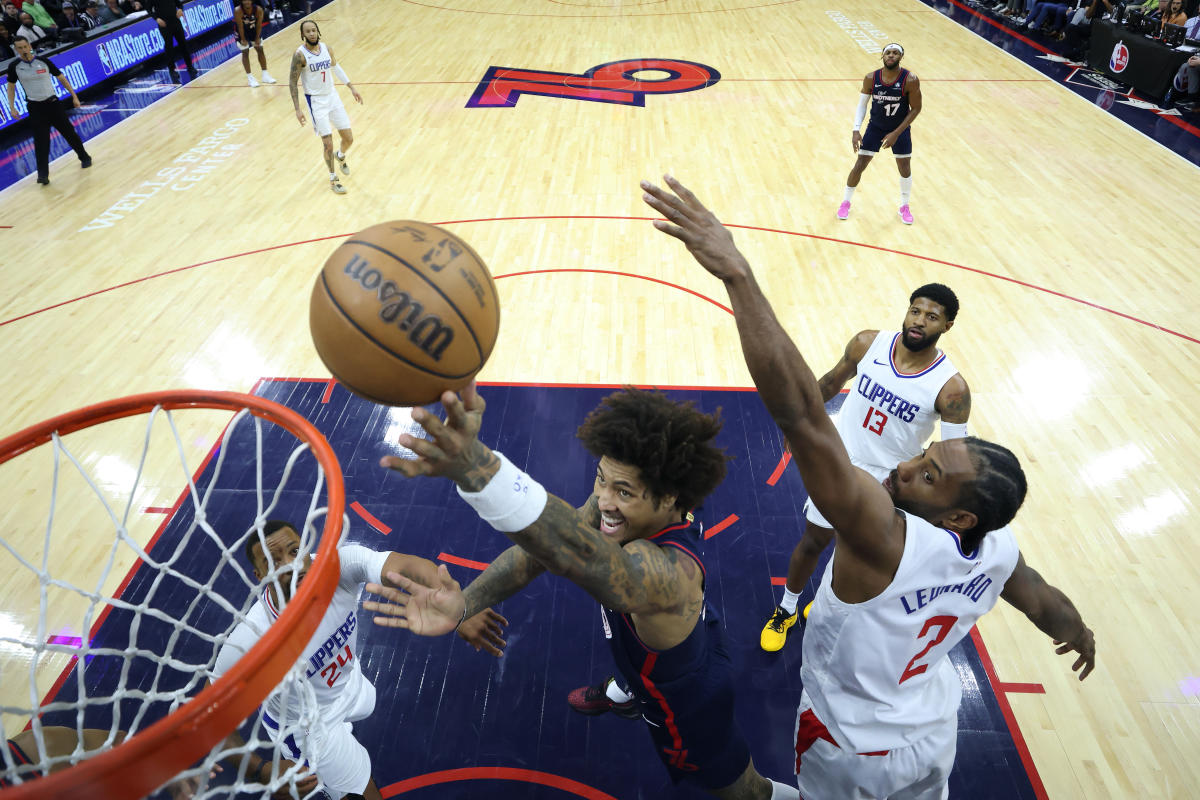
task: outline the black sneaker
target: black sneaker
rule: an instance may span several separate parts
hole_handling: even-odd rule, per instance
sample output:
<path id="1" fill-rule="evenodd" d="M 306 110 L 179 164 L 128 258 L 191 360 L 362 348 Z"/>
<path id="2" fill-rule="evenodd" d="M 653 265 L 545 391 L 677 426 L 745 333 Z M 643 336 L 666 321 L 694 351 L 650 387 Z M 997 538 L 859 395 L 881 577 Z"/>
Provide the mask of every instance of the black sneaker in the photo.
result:
<path id="1" fill-rule="evenodd" d="M 80 159 L 81 167 L 85 169 L 92 167 L 92 157 L 88 156 Z"/>
<path id="2" fill-rule="evenodd" d="M 617 703 L 607 696 L 607 687 L 616 680 L 612 676 L 598 685 L 580 687 L 570 692 L 567 699 L 568 703 L 572 709 L 579 713 L 590 716 L 594 716 L 609 712 L 626 719 L 637 719 L 642 716 L 641 705 L 637 698 L 623 703 Z"/>
<path id="3" fill-rule="evenodd" d="M 43 185 L 48 185 L 49 181 L 48 176 L 39 175 L 37 178 L 37 183 Z"/>

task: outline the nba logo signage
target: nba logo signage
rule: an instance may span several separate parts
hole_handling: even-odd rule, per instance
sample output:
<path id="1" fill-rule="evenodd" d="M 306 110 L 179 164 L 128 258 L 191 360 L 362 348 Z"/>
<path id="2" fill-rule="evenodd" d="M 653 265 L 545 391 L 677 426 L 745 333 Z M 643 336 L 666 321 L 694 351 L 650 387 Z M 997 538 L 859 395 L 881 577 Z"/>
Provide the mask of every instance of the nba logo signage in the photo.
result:
<path id="1" fill-rule="evenodd" d="M 1129 63 L 1130 55 L 1128 48 L 1124 45 L 1123 41 L 1119 41 L 1114 47 L 1109 64 L 1110 71 L 1114 73 L 1120 73 L 1125 70 Z"/>
<path id="2" fill-rule="evenodd" d="M 105 76 L 109 76 L 113 74 L 113 67 L 104 43 L 102 42 L 97 44 L 96 53 L 101 63 L 103 72 Z"/>

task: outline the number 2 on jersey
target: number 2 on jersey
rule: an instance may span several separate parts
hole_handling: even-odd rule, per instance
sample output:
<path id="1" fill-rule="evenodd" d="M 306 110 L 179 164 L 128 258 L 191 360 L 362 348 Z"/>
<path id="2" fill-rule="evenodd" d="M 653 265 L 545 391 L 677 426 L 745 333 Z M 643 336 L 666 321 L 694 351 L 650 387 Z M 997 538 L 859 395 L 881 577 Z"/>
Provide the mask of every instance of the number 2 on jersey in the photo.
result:
<path id="1" fill-rule="evenodd" d="M 327 685 L 331 688 L 340 676 L 339 667 L 344 667 L 353 660 L 353 654 L 348 643 L 337 656 L 336 661 L 331 661 L 327 666 L 322 669 L 320 674 L 327 679 Z"/>
<path id="2" fill-rule="evenodd" d="M 869 408 L 866 416 L 863 422 L 862 427 L 876 434 L 881 436 L 885 425 L 888 419 L 887 415 L 875 408 Z"/>
<path id="3" fill-rule="evenodd" d="M 927 670 L 928 664 L 917 664 L 917 661 L 927 654 L 930 650 L 945 639 L 958 620 L 957 616 L 939 615 L 926 620 L 917 638 L 924 638 L 929 632 L 932 627 L 939 627 L 939 630 L 920 652 L 911 659 L 899 680 L 898 685 L 903 683 L 907 680 L 923 673 Z"/>

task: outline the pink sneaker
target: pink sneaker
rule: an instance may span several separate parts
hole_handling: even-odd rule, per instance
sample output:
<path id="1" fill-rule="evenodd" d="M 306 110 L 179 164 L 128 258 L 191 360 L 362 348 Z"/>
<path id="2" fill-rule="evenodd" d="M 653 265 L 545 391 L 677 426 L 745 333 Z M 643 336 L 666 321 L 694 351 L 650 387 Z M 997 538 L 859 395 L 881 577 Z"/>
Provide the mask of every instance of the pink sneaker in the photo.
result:
<path id="1" fill-rule="evenodd" d="M 909 225 L 913 224 L 914 219 L 908 205 L 906 204 L 899 208 L 899 216 L 902 222 Z"/>
<path id="2" fill-rule="evenodd" d="M 844 220 L 848 219 L 851 205 L 849 201 L 843 201 L 837 211 L 837 218 L 840 220 Z"/>

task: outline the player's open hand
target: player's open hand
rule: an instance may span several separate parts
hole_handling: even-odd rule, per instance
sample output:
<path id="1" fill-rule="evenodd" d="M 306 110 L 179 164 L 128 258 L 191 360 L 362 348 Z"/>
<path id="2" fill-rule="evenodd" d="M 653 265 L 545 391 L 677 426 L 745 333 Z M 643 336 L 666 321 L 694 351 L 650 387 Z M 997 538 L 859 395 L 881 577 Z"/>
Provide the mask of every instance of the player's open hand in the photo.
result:
<path id="1" fill-rule="evenodd" d="M 388 602 L 364 601 L 364 608 L 376 614 L 372 622 L 382 627 L 400 627 L 422 636 L 439 636 L 453 631 L 463 617 L 465 602 L 460 586 L 449 574 L 443 563 L 438 568 L 438 586 L 429 586 L 416 582 L 397 572 L 390 572 L 384 576 L 391 586 L 368 582 L 365 587 L 369 593 L 383 598 Z"/>
<path id="2" fill-rule="evenodd" d="M 480 480 L 485 484 L 490 475 L 482 475 L 481 470 L 490 466 L 494 475 L 498 460 L 477 438 L 486 404 L 473 381 L 458 395 L 450 391 L 442 393 L 441 401 L 447 416 L 444 422 L 436 415 L 421 407 L 412 409 L 412 419 L 422 427 L 429 438 L 422 438 L 403 433 L 399 438 L 399 444 L 413 451 L 418 457 L 414 460 L 385 455 L 379 464 L 411 478 L 420 476 L 447 477 L 461 484 L 465 481 Z"/>
<path id="3" fill-rule="evenodd" d="M 694 258 L 712 274 L 726 281 L 749 273 L 749 266 L 734 244 L 728 229 L 699 201 L 693 193 L 671 176 L 665 174 L 664 179 L 670 190 L 661 188 L 647 181 L 641 181 L 644 202 L 664 216 L 667 221 L 657 220 L 653 223 L 657 229 L 683 242 Z"/>
<path id="4" fill-rule="evenodd" d="M 457 628 L 458 636 L 471 645 L 478 651 L 481 649 L 498 658 L 502 656 L 506 643 L 505 639 L 501 636 L 504 627 L 508 625 L 507 619 L 490 608 L 488 608 L 475 615 L 464 620 Z"/>
<path id="5" fill-rule="evenodd" d="M 363 98 L 354 86 L 350 87 L 353 98 L 359 105 L 363 104 Z"/>
<path id="6" fill-rule="evenodd" d="M 1084 626 L 1081 632 L 1070 642 L 1055 641 L 1054 645 L 1060 645 L 1055 652 L 1060 655 L 1075 651 L 1080 654 L 1071 667 L 1072 671 L 1079 671 L 1078 679 L 1082 681 L 1090 675 L 1095 666 L 1095 646 L 1094 635 L 1091 629 Z"/>

